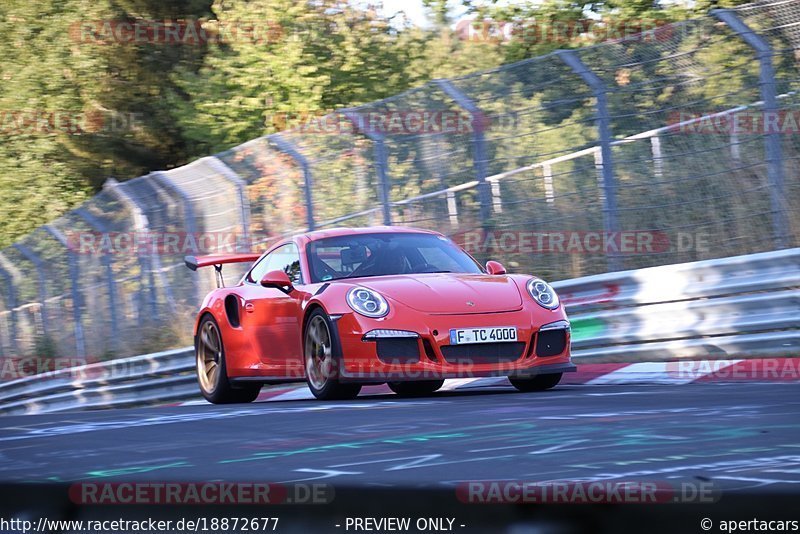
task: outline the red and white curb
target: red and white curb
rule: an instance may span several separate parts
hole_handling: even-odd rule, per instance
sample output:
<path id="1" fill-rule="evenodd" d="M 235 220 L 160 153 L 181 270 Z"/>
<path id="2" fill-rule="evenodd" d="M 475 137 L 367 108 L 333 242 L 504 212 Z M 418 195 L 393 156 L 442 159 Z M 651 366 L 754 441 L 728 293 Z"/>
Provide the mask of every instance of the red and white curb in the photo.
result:
<path id="1" fill-rule="evenodd" d="M 762 382 L 800 382 L 800 358 L 771 358 L 767 359 L 708 360 L 663 362 L 621 363 L 578 364 L 578 372 L 566 373 L 561 381 L 561 385 L 624 385 L 647 384 L 678 384 L 743 381 Z M 310 400 L 315 398 L 304 384 L 263 390 L 256 401 L 279 401 Z M 510 386 L 505 377 L 447 379 L 440 391 L 470 390 L 480 388 Z M 385 384 L 363 387 L 361 395 L 392 395 L 391 390 Z M 169 405 L 174 406 L 190 406 L 207 404 L 205 400 L 200 399 Z"/>
<path id="2" fill-rule="evenodd" d="M 772 382 L 787 382 L 800 381 L 800 358 L 768 358 L 766 359 L 749 359 L 678 361 L 666 362 L 647 362 L 628 364 L 590 364 L 578 365 L 578 371 L 574 377 L 566 376 L 562 383 L 599 385 L 622 384 L 682 384 L 712 382 L 753 381 Z"/>

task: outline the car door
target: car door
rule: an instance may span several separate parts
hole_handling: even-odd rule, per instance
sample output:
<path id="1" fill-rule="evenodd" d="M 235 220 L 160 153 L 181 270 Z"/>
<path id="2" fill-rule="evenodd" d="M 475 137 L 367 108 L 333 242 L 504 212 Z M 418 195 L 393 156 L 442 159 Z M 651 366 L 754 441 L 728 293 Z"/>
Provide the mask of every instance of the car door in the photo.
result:
<path id="1" fill-rule="evenodd" d="M 259 261 L 245 278 L 244 307 L 242 322 L 244 330 L 251 336 L 251 344 L 258 348 L 259 360 L 276 376 L 286 376 L 293 377 L 302 371 L 302 345 L 301 340 L 302 328 L 301 291 L 297 290 L 287 293 L 277 288 L 268 288 L 261 286 L 259 282 L 263 275 L 273 270 L 283 270 L 295 286 L 302 286 L 305 282 L 302 275 L 298 247 L 293 243 L 288 243 L 277 248 Z"/>

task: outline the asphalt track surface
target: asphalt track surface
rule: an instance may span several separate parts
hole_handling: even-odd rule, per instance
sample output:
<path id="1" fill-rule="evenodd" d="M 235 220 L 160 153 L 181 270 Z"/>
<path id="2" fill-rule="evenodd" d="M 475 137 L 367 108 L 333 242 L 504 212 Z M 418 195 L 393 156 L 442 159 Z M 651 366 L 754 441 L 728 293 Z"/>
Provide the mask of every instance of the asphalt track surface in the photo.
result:
<path id="1" fill-rule="evenodd" d="M 221 406 L 164 406 L 137 409 L 0 417 L 0 476 L 6 507 L 20 505 L 7 498 L 19 485 L 63 496 L 63 485 L 76 481 L 263 481 L 279 483 L 325 482 L 336 487 L 338 501 L 341 488 L 357 491 L 356 502 L 382 515 L 412 502 L 442 511 L 458 505 L 454 490 L 465 481 L 624 481 L 711 482 L 721 493 L 728 510 L 782 513 L 786 497 L 796 504 L 800 478 L 800 383 L 710 383 L 706 384 L 613 386 L 567 385 L 543 393 L 518 393 L 509 386 L 443 392 L 426 398 L 404 399 L 389 395 L 363 396 L 348 402 L 290 401 Z M 472 505 L 452 512 L 468 531 L 491 520 L 493 525 L 512 525 L 519 520 L 519 508 L 503 509 Z M 620 524 L 600 523 L 597 515 L 576 527 L 575 505 L 559 517 L 574 522 L 557 532 L 620 530 Z M 341 531 L 332 524 L 352 502 L 343 497 L 337 510 L 315 511 L 316 531 Z M 671 521 L 685 520 L 689 531 L 700 531 L 695 522 L 699 507 L 684 514 L 663 511 L 663 527 Z M 616 516 L 636 522 L 649 517 L 641 507 L 628 506 Z M 285 512 L 308 521 L 309 516 L 296 510 Z M 796 510 L 782 519 L 798 519 Z"/>
<path id="2" fill-rule="evenodd" d="M 260 480 L 286 483 L 316 479 L 359 486 L 451 486 L 469 480 L 551 480 L 652 478 L 677 479 L 710 479 L 729 489 L 796 488 L 800 480 L 800 384 L 717 383 L 673 386 L 561 386 L 543 393 L 518 393 L 508 386 L 442 393 L 426 398 L 402 399 L 390 395 L 367 397 L 345 402 L 291 401 L 243 405 L 163 407 L 0 418 L 0 481 L 29 482 L 92 480 Z"/>

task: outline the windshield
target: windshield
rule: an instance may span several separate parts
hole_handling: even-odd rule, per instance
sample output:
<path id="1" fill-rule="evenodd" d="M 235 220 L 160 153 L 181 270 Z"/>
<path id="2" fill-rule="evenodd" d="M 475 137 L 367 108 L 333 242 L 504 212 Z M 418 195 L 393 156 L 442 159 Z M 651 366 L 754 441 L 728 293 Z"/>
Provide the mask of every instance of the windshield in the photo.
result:
<path id="1" fill-rule="evenodd" d="M 381 234 L 363 234 L 326 238 L 311 242 L 307 247 L 307 254 L 313 283 L 346 278 L 421 273 L 455 272 L 460 273 L 481 273 L 482 269 L 471 257 L 446 238 L 433 234 L 411 233 L 385 233 Z"/>

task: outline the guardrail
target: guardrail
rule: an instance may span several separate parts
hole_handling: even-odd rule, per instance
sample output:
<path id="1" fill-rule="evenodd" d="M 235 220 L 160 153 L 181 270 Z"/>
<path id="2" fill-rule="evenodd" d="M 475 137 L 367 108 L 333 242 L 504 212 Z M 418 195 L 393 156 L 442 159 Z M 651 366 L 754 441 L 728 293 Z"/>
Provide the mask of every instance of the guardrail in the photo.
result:
<path id="1" fill-rule="evenodd" d="M 573 330 L 573 356 L 578 362 L 632 362 L 703 358 L 712 359 L 799 356 L 800 352 L 800 248 L 765 253 L 611 273 L 558 282 L 554 285 L 566 303 Z"/>
<path id="2" fill-rule="evenodd" d="M 634 362 L 685 359 L 719 359 L 800 356 L 800 248 L 765 253 L 611 273 L 553 283 L 567 307 L 573 329 L 573 359 L 577 362 Z M 0 414 L 55 412 L 85 408 L 117 408 L 201 398 L 195 381 L 193 349 L 188 347 L 120 360 L 88 365 L 20 379 L 0 384 Z"/>

